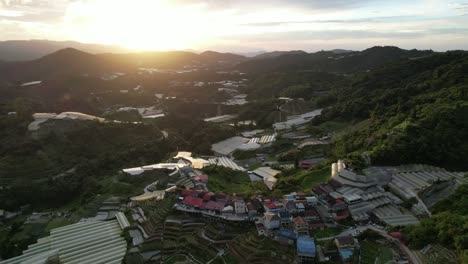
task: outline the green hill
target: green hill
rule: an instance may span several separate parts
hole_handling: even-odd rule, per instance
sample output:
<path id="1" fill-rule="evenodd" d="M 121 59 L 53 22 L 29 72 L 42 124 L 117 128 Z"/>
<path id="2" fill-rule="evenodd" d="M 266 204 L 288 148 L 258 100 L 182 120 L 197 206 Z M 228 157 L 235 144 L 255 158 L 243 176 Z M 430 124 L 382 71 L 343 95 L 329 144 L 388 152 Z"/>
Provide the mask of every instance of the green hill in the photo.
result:
<path id="1" fill-rule="evenodd" d="M 408 163 L 427 163 L 458 170 L 467 170 L 466 156 L 468 155 L 468 142 L 466 138 L 468 131 L 468 75 L 468 52 L 449 52 L 430 57 L 412 60 L 404 60 L 400 62 L 387 65 L 358 78 L 348 87 L 336 91 L 336 102 L 331 108 L 327 109 L 319 119 L 315 120 L 316 124 L 329 120 L 339 119 L 358 120 L 369 119 L 369 123 L 364 127 L 342 136 L 335 144 L 335 153 L 337 157 L 356 156 L 366 151 L 374 163 L 384 165 Z"/>

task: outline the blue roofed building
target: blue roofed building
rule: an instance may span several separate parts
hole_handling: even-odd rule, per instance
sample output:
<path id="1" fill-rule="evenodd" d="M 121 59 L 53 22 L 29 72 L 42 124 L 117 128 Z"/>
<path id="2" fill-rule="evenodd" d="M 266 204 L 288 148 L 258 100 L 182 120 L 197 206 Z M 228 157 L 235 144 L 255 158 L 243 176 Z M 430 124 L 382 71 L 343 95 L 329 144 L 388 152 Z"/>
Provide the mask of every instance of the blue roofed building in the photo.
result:
<path id="1" fill-rule="evenodd" d="M 313 263 L 315 259 L 316 253 L 315 243 L 314 239 L 308 236 L 299 236 L 297 239 L 297 263 L 300 264 L 309 263 Z"/>
<path id="2" fill-rule="evenodd" d="M 345 248 L 347 249 L 343 249 L 339 250 L 340 257 L 341 257 L 344 262 L 345 262 L 351 259 L 352 256 L 354 252 L 355 251 L 351 248 Z"/>
<path id="3" fill-rule="evenodd" d="M 279 230 L 274 233 L 274 240 L 280 243 L 280 244 L 284 244 L 293 245 L 294 243 L 297 239 L 297 234 L 292 231 L 286 230 Z"/>

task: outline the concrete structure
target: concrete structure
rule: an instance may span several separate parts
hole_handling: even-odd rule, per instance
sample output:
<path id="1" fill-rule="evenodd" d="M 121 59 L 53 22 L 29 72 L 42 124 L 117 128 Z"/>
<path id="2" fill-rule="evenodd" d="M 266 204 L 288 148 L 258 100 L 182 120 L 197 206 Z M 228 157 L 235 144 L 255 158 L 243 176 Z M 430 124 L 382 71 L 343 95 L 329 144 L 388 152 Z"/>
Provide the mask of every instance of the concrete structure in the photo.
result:
<path id="1" fill-rule="evenodd" d="M 236 214 L 243 214 L 247 213 L 247 207 L 243 199 L 239 199 L 234 202 L 234 210 Z"/>
<path id="2" fill-rule="evenodd" d="M 293 222 L 294 232 L 300 236 L 303 235 L 309 235 L 308 228 L 309 230 L 309 225 L 306 220 L 302 217 L 300 216 L 296 216 L 298 217 L 293 218 Z"/>
<path id="3" fill-rule="evenodd" d="M 338 249 L 340 256 L 344 262 L 350 260 L 353 254 L 355 249 L 359 248 L 359 244 L 357 240 L 351 236 L 339 236 L 334 239 L 334 241 Z"/>
<path id="4" fill-rule="evenodd" d="M 263 225 L 268 229 L 276 229 L 280 227 L 281 226 L 280 219 L 277 214 L 270 212 L 265 212 L 263 218 Z"/>

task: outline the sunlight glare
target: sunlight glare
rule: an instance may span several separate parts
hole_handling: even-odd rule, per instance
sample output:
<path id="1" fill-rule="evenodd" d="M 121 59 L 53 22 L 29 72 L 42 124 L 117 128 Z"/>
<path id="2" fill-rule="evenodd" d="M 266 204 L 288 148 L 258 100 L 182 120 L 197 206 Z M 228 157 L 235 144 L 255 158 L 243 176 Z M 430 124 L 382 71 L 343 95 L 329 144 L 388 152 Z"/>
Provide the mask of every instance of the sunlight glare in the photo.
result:
<path id="1" fill-rule="evenodd" d="M 128 1 L 95 0 L 97 1 L 78 1 L 69 5 L 65 18 L 65 30 L 70 37 L 81 41 L 96 43 L 116 44 L 137 50 L 166 50 L 183 49 L 196 47 L 199 42 L 207 37 L 208 21 L 201 13 L 203 6 L 199 5 L 176 6 L 167 1 L 144 0 Z"/>

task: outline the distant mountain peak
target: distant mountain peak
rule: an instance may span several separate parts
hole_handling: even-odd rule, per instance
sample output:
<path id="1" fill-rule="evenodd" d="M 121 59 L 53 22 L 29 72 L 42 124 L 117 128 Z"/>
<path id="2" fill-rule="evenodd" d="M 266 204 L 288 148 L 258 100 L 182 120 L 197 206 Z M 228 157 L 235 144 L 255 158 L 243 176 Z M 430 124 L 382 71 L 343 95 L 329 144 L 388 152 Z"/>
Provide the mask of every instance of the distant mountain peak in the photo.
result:
<path id="1" fill-rule="evenodd" d="M 299 55 L 306 54 L 308 53 L 302 50 L 291 50 L 289 51 L 278 51 L 266 52 L 253 57 L 254 59 L 258 59 L 271 58 L 278 57 L 284 55 Z"/>
<path id="2" fill-rule="evenodd" d="M 82 60 L 85 58 L 95 58 L 95 56 L 91 54 L 74 48 L 69 47 L 57 51 L 42 57 L 38 60 L 44 60 L 59 59 L 64 60 L 71 59 L 78 59 Z"/>
<path id="3" fill-rule="evenodd" d="M 329 51 L 333 52 L 331 53 L 340 54 L 349 53 L 354 52 L 353 50 L 341 49 L 334 49 Z"/>

